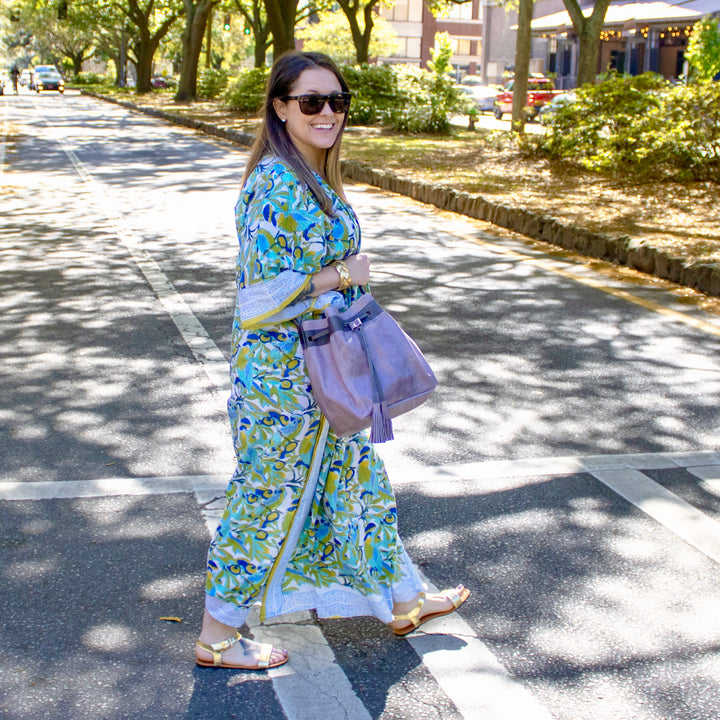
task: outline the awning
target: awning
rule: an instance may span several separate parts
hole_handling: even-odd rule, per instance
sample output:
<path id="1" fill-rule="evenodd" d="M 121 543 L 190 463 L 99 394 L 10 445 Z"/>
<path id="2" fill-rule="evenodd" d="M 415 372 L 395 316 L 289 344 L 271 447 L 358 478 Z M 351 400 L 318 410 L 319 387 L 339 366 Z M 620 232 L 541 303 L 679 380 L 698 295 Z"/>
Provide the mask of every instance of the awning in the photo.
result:
<path id="1" fill-rule="evenodd" d="M 693 23 L 708 15 L 720 14 L 720 0 L 689 0 L 685 2 L 672 3 L 657 0 L 652 2 L 613 3 L 609 6 L 605 19 L 604 27 L 622 27 L 626 22 L 634 21 L 637 26 L 648 24 Z M 554 32 L 560 27 L 572 28 L 572 22 L 567 11 L 562 11 L 534 19 L 531 26 L 533 32 Z M 583 13 L 586 17 L 591 15 L 593 8 L 590 6 L 583 9 Z"/>

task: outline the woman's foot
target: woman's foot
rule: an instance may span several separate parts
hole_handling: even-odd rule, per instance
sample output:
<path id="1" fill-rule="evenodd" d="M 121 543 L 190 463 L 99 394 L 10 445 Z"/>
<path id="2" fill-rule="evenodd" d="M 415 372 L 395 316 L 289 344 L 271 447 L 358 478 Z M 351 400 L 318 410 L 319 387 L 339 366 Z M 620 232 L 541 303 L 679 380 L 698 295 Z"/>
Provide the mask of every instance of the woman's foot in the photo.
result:
<path id="1" fill-rule="evenodd" d="M 470 595 L 470 591 L 460 584 L 457 588 L 450 589 L 437 593 L 428 594 L 422 593 L 414 600 L 404 603 L 396 603 L 393 608 L 393 620 L 390 625 L 396 635 L 405 636 L 430 620 L 452 613 L 464 603 Z"/>
<path id="2" fill-rule="evenodd" d="M 253 670 L 262 670 L 278 666 L 287 662 L 288 655 L 287 651 L 276 649 L 268 644 L 263 644 L 241 637 L 240 633 L 233 627 L 222 624 L 213 618 L 206 612 L 203 621 L 203 626 L 195 649 L 196 661 L 199 666 Z"/>
<path id="3" fill-rule="evenodd" d="M 276 650 L 271 644 L 262 644 L 243 638 L 238 634 L 217 643 L 206 643 L 200 640 L 196 644 L 196 662 L 199 666 L 232 669 L 255 670 L 264 670 L 285 664 L 288 659 L 287 652 L 280 650 Z"/>

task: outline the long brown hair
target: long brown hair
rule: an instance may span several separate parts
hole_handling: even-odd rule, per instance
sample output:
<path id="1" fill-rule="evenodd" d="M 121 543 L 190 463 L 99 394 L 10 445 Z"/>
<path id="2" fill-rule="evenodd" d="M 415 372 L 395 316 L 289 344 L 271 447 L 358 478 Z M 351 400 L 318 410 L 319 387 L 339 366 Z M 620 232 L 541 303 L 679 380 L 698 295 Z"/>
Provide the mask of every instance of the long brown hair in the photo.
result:
<path id="1" fill-rule="evenodd" d="M 322 53 L 291 51 L 282 55 L 273 65 L 268 82 L 265 99 L 263 122 L 253 145 L 243 179 L 243 183 L 265 155 L 275 155 L 286 163 L 297 175 L 315 197 L 323 211 L 328 214 L 332 214 L 332 202 L 324 191 L 302 154 L 298 151 L 274 108 L 274 100 L 291 94 L 291 88 L 305 69 L 323 68 L 332 72 L 338 80 L 343 92 L 348 92 L 349 88 L 338 67 L 329 57 Z M 347 122 L 347 112 L 336 140 L 326 153 L 323 171 L 324 178 L 333 190 L 344 199 L 339 155 L 342 136 Z"/>

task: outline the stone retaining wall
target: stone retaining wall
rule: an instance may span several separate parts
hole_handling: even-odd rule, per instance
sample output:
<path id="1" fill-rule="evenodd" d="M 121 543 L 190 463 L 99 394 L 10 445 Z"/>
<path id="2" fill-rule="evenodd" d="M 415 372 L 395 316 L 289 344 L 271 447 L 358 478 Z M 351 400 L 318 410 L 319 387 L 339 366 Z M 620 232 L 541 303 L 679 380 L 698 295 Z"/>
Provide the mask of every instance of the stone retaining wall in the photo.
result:
<path id="1" fill-rule="evenodd" d="M 452 188 L 415 181 L 353 161 L 343 161 L 342 168 L 345 177 L 403 195 L 437 207 L 491 223 L 534 239 L 546 242 L 580 254 L 627 266 L 635 269 L 714 296 L 720 296 L 720 264 L 699 262 L 672 255 L 643 241 L 625 236 L 613 237 L 560 221 L 529 210 L 516 208 L 496 203 L 481 196 L 458 191 Z M 156 117 L 243 145 L 251 145 L 254 140 L 253 135 L 154 108 L 140 107 L 131 102 L 92 93 L 87 94 Z"/>
<path id="2" fill-rule="evenodd" d="M 486 221 L 534 239 L 550 243 L 577 253 L 623 265 L 716 296 L 720 296 L 720 264 L 695 262 L 682 257 L 672 255 L 643 241 L 625 236 L 613 237 L 560 221 L 529 210 L 511 207 L 488 200 L 481 196 L 458 191 L 453 188 L 419 182 L 397 176 L 387 171 L 377 170 L 358 162 L 344 161 L 343 174 L 348 178 L 376 186 L 440 208 Z"/>

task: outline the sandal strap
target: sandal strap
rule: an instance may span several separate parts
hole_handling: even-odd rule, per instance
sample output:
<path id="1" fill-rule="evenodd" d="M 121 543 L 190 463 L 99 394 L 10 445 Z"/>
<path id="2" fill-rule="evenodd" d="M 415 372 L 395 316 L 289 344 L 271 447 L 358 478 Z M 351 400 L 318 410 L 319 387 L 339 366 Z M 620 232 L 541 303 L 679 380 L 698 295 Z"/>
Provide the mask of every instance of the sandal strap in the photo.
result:
<path id="1" fill-rule="evenodd" d="M 213 664 L 217 666 L 222 665 L 222 653 L 233 646 L 239 641 L 242 640 L 242 636 L 240 632 L 236 630 L 236 635 L 219 642 L 211 644 L 208 644 L 198 640 L 195 644 L 203 650 L 211 654 L 213 658 Z"/>
<path id="2" fill-rule="evenodd" d="M 462 603 L 463 600 L 462 595 L 464 588 L 462 585 L 455 588 L 444 590 L 441 594 L 451 601 L 456 610 Z"/>
<path id="3" fill-rule="evenodd" d="M 422 608 L 424 606 L 426 594 L 421 592 L 417 603 L 413 609 L 406 614 L 398 615 L 393 615 L 393 621 L 409 621 L 416 627 L 418 625 Z"/>
<path id="4" fill-rule="evenodd" d="M 273 649 L 273 644 L 263 643 L 261 646 L 257 666 L 258 669 L 265 669 L 269 667 L 272 653 Z"/>

